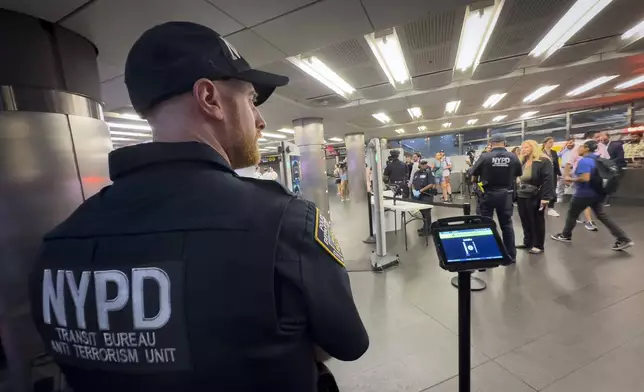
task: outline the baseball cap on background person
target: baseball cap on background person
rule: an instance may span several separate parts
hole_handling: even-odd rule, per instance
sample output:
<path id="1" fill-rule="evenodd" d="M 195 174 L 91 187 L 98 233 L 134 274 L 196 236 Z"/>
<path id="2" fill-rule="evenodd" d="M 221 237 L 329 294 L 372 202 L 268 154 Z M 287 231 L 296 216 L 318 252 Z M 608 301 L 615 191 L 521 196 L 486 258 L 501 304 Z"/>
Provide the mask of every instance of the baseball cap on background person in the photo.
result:
<path id="1" fill-rule="evenodd" d="M 495 134 L 497 135 L 492 135 L 490 138 L 490 143 L 504 143 L 506 140 L 504 136 L 500 134 Z"/>
<path id="2" fill-rule="evenodd" d="M 146 112 L 157 104 L 170 98 L 191 91 L 194 83 L 201 78 L 212 80 L 227 80 L 234 79 L 249 82 L 253 85 L 257 94 L 256 107 L 265 102 L 277 87 L 284 86 L 290 81 L 287 77 L 252 69 L 248 63 L 233 46 L 213 30 L 205 26 L 190 22 L 168 22 L 156 26 L 145 32 L 134 44 L 127 57 L 125 68 L 125 81 L 132 105 L 136 112 L 144 116 Z"/>

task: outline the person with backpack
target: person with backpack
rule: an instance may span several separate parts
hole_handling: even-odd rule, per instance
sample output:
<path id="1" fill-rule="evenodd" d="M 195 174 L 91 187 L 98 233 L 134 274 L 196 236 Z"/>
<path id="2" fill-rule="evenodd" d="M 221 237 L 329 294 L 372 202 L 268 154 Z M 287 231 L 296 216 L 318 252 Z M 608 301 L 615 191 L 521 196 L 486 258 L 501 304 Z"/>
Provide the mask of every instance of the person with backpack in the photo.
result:
<path id="1" fill-rule="evenodd" d="M 555 235 L 551 235 L 551 239 L 562 242 L 571 242 L 577 218 L 581 212 L 588 208 L 592 209 L 598 220 L 605 225 L 616 239 L 616 243 L 612 246 L 612 250 L 619 251 L 631 247 L 634 243 L 627 235 L 603 210 L 603 201 L 607 194 L 612 193 L 617 186 L 618 169 L 614 162 L 597 156 L 598 143 L 593 140 L 588 140 L 578 148 L 580 158 L 574 173 L 577 177 L 565 176 L 566 183 L 575 183 L 575 192 L 571 201 L 563 231 Z"/>

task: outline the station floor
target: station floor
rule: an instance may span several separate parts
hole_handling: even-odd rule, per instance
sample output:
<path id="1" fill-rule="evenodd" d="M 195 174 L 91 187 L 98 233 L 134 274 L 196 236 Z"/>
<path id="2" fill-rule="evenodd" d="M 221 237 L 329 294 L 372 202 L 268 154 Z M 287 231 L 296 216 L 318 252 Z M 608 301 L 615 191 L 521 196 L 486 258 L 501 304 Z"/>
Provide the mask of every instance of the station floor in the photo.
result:
<path id="1" fill-rule="evenodd" d="M 547 240 L 545 255 L 533 255 L 520 251 L 516 265 L 476 274 L 487 282 L 488 289 L 472 294 L 472 392 L 644 392 L 644 234 L 644 208 L 613 206 L 608 210 L 637 244 L 627 252 L 615 252 L 609 249 L 614 239 L 600 223 L 598 232 L 588 232 L 579 224 L 575 230 L 572 245 Z M 457 290 L 450 285 L 451 274 L 440 269 L 432 245 L 426 247 L 416 234 L 419 222 L 409 223 L 409 250 L 405 252 L 402 232 L 388 234 L 389 252 L 400 254 L 400 265 L 383 273 L 370 273 L 368 257 L 374 246 L 361 243 L 367 235 L 367 204 L 353 201 L 342 203 L 332 195 L 331 208 L 333 228 L 345 254 L 355 300 L 370 336 L 371 345 L 366 354 L 355 362 L 330 361 L 329 365 L 343 392 L 372 391 L 376 392 L 403 391 L 454 392 L 458 391 L 457 368 Z M 548 234 L 561 231 L 567 207 L 564 203 L 558 207 L 561 218 L 547 217 Z M 437 207 L 431 215 L 435 218 L 460 214 L 460 210 Z M 515 229 L 520 239 L 522 234 L 518 217 L 515 213 Z"/>

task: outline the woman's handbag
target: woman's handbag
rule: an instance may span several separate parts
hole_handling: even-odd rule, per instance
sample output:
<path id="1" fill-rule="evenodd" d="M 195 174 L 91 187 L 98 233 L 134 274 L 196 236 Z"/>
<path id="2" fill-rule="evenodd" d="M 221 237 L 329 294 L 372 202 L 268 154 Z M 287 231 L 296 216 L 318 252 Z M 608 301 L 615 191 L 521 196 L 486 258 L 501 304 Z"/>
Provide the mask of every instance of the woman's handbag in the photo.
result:
<path id="1" fill-rule="evenodd" d="M 540 189 L 541 187 L 536 186 L 531 184 L 521 183 L 519 183 L 517 187 L 517 196 L 520 198 L 532 198 L 539 195 Z"/>

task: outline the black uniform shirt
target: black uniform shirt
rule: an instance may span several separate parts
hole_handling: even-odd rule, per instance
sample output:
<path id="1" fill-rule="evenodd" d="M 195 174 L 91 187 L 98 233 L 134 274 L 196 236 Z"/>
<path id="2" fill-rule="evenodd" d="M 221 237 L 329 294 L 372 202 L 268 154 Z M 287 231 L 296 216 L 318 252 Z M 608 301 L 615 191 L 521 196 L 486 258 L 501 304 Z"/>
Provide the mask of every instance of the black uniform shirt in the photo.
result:
<path id="1" fill-rule="evenodd" d="M 420 169 L 415 172 L 412 182 L 412 185 L 414 189 L 419 191 L 425 187 L 429 185 L 434 183 L 434 177 L 431 172 L 429 168 Z"/>
<path id="2" fill-rule="evenodd" d="M 312 203 L 297 198 L 275 182 L 238 177 L 221 156 L 210 147 L 199 143 L 151 143 L 117 150 L 110 155 L 110 172 L 114 183 L 81 205 L 66 221 L 47 235 L 31 280 L 32 303 L 36 324 L 49 351 L 53 354 L 75 392 L 130 391 L 314 391 L 318 373 L 314 361 L 314 345 L 340 360 L 356 360 L 368 348 L 368 337 L 356 309 L 340 250 L 327 222 Z"/>
<path id="3" fill-rule="evenodd" d="M 483 182 L 485 190 L 504 189 L 511 189 L 516 181 L 516 177 L 521 176 L 522 172 L 522 167 L 520 162 L 516 155 L 508 151 L 503 147 L 493 148 L 490 152 L 483 153 L 472 168 L 472 176 L 479 176 L 479 181 Z"/>
<path id="4" fill-rule="evenodd" d="M 390 184 L 397 183 L 399 184 L 407 181 L 408 177 L 406 174 L 406 168 L 405 164 L 396 158 L 391 161 L 386 167 L 384 171 L 384 176 L 388 176 L 388 181 Z"/>

